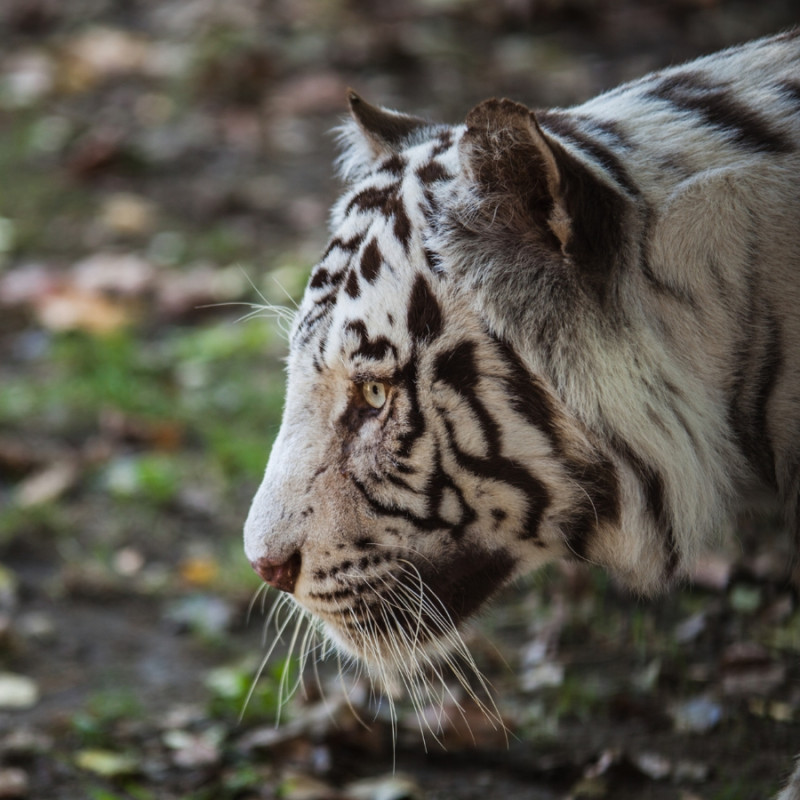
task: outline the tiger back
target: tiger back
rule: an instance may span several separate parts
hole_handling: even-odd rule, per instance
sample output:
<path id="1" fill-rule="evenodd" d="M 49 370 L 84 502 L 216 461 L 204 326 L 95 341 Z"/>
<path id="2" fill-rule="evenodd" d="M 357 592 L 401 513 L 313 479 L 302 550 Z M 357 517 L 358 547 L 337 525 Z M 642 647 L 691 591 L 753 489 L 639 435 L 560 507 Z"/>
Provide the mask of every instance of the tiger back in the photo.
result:
<path id="1" fill-rule="evenodd" d="M 458 126 L 440 125 L 372 106 L 350 94 L 351 121 L 343 128 L 340 171 L 348 187 L 333 210 L 331 243 L 313 272 L 291 332 L 284 420 L 245 525 L 245 553 L 262 578 L 320 621 L 326 636 L 385 685 L 405 684 L 420 703 L 440 660 L 466 654 L 458 627 L 506 582 L 557 558 L 601 564 L 637 592 L 658 592 L 690 569 L 697 554 L 731 521 L 745 485 L 771 487 L 797 542 L 800 466 L 800 38 L 796 31 L 744 45 L 642 78 L 574 108 L 533 112 L 509 100 L 485 100 Z"/>

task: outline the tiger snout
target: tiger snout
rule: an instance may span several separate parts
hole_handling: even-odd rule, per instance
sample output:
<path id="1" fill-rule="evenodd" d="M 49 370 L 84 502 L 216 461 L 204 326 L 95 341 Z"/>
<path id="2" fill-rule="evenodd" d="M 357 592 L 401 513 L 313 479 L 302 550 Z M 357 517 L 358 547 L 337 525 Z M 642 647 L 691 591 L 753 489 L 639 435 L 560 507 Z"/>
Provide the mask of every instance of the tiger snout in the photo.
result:
<path id="1" fill-rule="evenodd" d="M 300 572 L 302 561 L 300 551 L 296 550 L 287 560 L 261 557 L 251 561 L 251 566 L 266 584 L 278 590 L 292 594 L 295 588 L 296 582 Z"/>

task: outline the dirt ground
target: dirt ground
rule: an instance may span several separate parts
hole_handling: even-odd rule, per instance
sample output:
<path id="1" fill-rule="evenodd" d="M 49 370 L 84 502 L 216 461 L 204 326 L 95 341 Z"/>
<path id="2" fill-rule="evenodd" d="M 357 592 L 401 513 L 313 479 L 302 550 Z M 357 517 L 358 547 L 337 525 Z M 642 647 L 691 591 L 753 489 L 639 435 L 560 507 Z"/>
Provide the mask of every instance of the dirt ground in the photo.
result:
<path id="1" fill-rule="evenodd" d="M 742 520 L 727 544 L 702 559 L 693 581 L 667 597 L 644 601 L 620 591 L 601 573 L 577 567 L 554 568 L 508 591 L 474 626 L 469 639 L 510 733 L 507 739 L 470 706 L 451 712 L 437 743 L 402 700 L 394 735 L 387 707 L 357 678 L 339 680 L 335 664 L 322 664 L 287 701 L 297 673 L 283 645 L 262 665 L 276 630 L 241 550 L 241 527 L 280 419 L 284 344 L 278 323 L 261 317 L 241 321 L 260 297 L 291 304 L 325 244 L 327 210 L 335 194 L 333 136 L 349 85 L 374 102 L 454 123 L 485 96 L 509 96 L 531 106 L 566 105 L 656 68 L 800 22 L 795 1 L 595 0 L 376 0 L 5 0 L 0 6 L 0 475 L 0 797 L 45 800 L 216 800 L 282 797 L 297 800 L 477 799 L 764 800 L 776 791 L 800 748 L 800 606 L 787 581 L 790 546 L 778 520 L 765 508 Z"/>

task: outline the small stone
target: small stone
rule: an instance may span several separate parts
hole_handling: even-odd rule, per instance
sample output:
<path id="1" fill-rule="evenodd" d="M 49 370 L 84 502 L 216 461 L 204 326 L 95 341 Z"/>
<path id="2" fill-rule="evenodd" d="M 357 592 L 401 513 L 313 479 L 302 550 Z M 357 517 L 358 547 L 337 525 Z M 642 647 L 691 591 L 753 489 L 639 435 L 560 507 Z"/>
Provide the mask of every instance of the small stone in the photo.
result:
<path id="1" fill-rule="evenodd" d="M 222 755 L 220 746 L 223 736 L 219 729 L 214 728 L 200 733 L 195 733 L 180 729 L 166 730 L 162 736 L 163 743 L 173 752 L 172 759 L 174 764 L 182 768 L 191 769 L 218 764 L 221 760 Z"/>
<path id="2" fill-rule="evenodd" d="M 156 212 L 153 204 L 145 199 L 131 193 L 121 192 L 108 197 L 100 211 L 100 220 L 105 227 L 116 234 L 132 236 L 141 235 L 151 232 L 155 224 Z"/>
<path id="3" fill-rule="evenodd" d="M 672 765 L 670 761 L 661 755 L 653 753 L 642 753 L 633 757 L 632 760 L 640 772 L 652 780 L 662 780 L 668 777 L 672 771 Z"/>
<path id="4" fill-rule="evenodd" d="M 677 762 L 674 769 L 673 776 L 674 781 L 678 783 L 700 783 L 708 780 L 710 773 L 710 769 L 708 765 L 703 763 L 684 760 Z"/>
<path id="5" fill-rule="evenodd" d="M 10 767 L 0 768 L 0 798 L 24 798 L 29 796 L 30 787 L 27 773 L 22 769 Z"/>
<path id="6" fill-rule="evenodd" d="M 52 617 L 47 613 L 35 611 L 31 611 L 20 615 L 17 619 L 16 626 L 20 634 L 24 637 L 41 641 L 48 641 L 54 638 L 56 631 L 56 625 Z"/>
<path id="7" fill-rule="evenodd" d="M 722 709 L 719 704 L 706 697 L 697 697 L 673 707 L 671 713 L 676 731 L 684 732 L 703 733 L 715 727 L 720 721 L 722 717 Z"/>
<path id="8" fill-rule="evenodd" d="M 411 777 L 400 774 L 392 774 L 373 778 L 364 779 L 348 784 L 345 788 L 346 797 L 356 800 L 416 800 L 423 797 L 420 787 Z"/>
<path id="9" fill-rule="evenodd" d="M 37 684 L 31 678 L 11 673 L 0 673 L 0 709 L 15 710 L 27 709 L 35 706 L 39 699 L 39 692 Z"/>
<path id="10" fill-rule="evenodd" d="M 51 737 L 43 733 L 24 728 L 20 728 L 11 732 L 0 741 L 0 754 L 5 759 L 12 759 L 17 760 L 29 758 L 52 750 L 53 742 Z"/>

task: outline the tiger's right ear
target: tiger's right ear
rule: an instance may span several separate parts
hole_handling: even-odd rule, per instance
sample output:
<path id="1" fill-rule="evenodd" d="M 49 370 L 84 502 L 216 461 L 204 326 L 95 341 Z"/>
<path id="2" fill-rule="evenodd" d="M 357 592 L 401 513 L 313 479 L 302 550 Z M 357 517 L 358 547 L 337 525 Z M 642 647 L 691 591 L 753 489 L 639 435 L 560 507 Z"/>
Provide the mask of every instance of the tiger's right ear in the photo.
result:
<path id="1" fill-rule="evenodd" d="M 348 90 L 348 102 L 352 120 L 344 125 L 339 132 L 342 151 L 338 161 L 339 174 L 346 180 L 353 180 L 365 174 L 378 160 L 399 152 L 417 130 L 430 126 L 425 120 L 380 107 L 374 106 L 366 102 L 354 90 Z"/>

